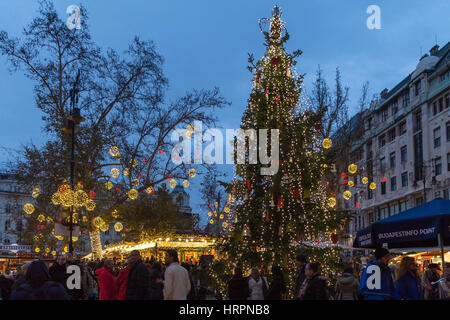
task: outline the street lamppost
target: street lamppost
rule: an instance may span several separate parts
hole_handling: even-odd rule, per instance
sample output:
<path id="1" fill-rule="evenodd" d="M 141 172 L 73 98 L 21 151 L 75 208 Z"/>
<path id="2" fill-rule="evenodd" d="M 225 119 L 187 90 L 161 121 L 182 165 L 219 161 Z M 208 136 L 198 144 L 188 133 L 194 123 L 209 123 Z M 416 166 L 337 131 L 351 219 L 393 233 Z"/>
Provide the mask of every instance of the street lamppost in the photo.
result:
<path id="1" fill-rule="evenodd" d="M 74 173 L 75 161 L 74 157 L 75 141 L 75 136 L 76 132 L 75 127 L 85 120 L 80 113 L 80 109 L 76 107 L 78 102 L 78 98 L 79 88 L 78 89 L 80 74 L 79 70 L 76 79 L 70 92 L 70 114 L 67 119 L 66 126 L 64 130 L 67 134 L 71 136 L 71 149 L 70 172 L 70 181 L 72 190 L 74 190 Z M 73 251 L 73 241 L 72 237 L 73 233 L 73 218 L 74 206 L 72 205 L 70 210 L 69 229 L 69 246 L 68 250 L 72 255 Z"/>

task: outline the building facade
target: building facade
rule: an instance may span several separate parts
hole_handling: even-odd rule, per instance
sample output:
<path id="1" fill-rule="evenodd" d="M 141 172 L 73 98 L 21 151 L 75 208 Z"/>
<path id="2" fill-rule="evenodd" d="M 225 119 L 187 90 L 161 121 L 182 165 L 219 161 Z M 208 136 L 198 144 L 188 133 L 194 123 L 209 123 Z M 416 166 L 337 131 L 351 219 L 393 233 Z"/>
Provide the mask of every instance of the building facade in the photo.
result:
<path id="1" fill-rule="evenodd" d="M 345 202 L 346 209 L 354 210 L 355 215 L 348 226 L 348 232 L 354 237 L 357 231 L 378 220 L 394 215 L 423 203 L 440 197 L 449 199 L 450 181 L 450 42 L 440 49 L 437 45 L 421 58 L 415 70 L 392 89 L 382 91 L 378 100 L 373 101 L 369 109 L 365 111 L 363 117 L 365 132 L 361 138 L 353 143 L 350 152 L 350 160 L 358 166 L 358 172 L 353 178 L 356 187 L 349 188 L 353 195 L 351 200 Z M 372 181 L 376 183 L 376 188 L 372 190 L 369 186 Z M 362 177 L 368 177 L 369 183 L 363 184 Z"/>

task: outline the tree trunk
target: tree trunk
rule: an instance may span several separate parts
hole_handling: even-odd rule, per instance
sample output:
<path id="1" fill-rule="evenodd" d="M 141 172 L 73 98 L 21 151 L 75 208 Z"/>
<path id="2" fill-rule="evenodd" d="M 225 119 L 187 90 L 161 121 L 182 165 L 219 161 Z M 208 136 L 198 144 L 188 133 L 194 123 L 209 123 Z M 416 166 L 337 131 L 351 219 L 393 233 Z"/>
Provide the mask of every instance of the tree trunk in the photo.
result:
<path id="1" fill-rule="evenodd" d="M 102 248 L 100 234 L 100 230 L 97 228 L 94 229 L 89 232 L 91 242 L 92 258 L 94 260 L 98 259 L 101 260 L 102 258 Z"/>

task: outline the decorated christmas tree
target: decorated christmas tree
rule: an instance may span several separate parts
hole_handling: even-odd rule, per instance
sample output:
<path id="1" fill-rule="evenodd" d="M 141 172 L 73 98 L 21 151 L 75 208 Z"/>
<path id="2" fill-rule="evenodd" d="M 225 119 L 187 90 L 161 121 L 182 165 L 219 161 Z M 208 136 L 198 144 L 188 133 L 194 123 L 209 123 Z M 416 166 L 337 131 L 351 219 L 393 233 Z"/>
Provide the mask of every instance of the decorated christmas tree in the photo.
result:
<path id="1" fill-rule="evenodd" d="M 229 187 L 230 196 L 227 203 L 231 207 L 229 231 L 223 238 L 219 248 L 222 259 L 211 267 L 211 274 L 220 293 L 225 295 L 226 281 L 233 271 L 233 266 L 240 265 L 247 274 L 251 266 L 265 269 L 268 276 L 272 265 L 280 265 L 285 274 L 291 297 L 295 281 L 295 257 L 298 252 L 306 253 L 311 261 L 319 261 L 322 265 L 322 273 L 330 278 L 339 266 L 340 251 L 334 246 L 324 247 L 319 243 L 334 240 L 336 232 L 342 225 L 346 217 L 346 212 L 332 210 L 336 203 L 336 196 L 328 190 L 326 178 L 331 166 L 331 156 L 328 151 L 332 143 L 330 138 L 320 139 L 319 132 L 323 114 L 312 111 L 302 92 L 303 77 L 295 71 L 296 59 L 301 53 L 300 49 L 291 54 L 286 51 L 285 44 L 289 37 L 281 17 L 281 10 L 275 6 L 271 19 L 260 19 L 260 26 L 265 37 L 267 50 L 262 59 L 255 63 L 251 54 L 249 60 L 249 69 L 253 74 L 253 85 L 247 108 L 242 118 L 241 130 L 256 129 L 277 129 L 279 137 L 279 151 L 278 170 L 274 175 L 262 175 L 261 169 L 275 164 L 264 165 L 260 163 L 250 164 L 248 160 L 251 150 L 247 150 L 245 164 L 237 165 L 234 178 Z M 266 146 L 268 152 L 276 150 L 273 144 L 272 136 L 268 135 L 265 142 L 258 136 L 258 150 Z M 268 32 L 263 30 L 265 22 L 269 28 Z"/>

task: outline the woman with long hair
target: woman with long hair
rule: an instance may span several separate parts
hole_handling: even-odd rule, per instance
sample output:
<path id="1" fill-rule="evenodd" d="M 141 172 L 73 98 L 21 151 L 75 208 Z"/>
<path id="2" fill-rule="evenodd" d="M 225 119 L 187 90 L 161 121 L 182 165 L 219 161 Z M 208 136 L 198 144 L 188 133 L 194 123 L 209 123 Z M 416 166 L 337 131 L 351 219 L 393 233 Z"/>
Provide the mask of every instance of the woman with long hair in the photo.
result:
<path id="1" fill-rule="evenodd" d="M 423 293 L 421 281 L 420 277 L 418 276 L 415 259 L 412 257 L 405 256 L 403 257 L 398 270 L 396 280 L 396 285 L 395 292 L 394 296 L 396 300 L 423 300 Z"/>
<path id="2" fill-rule="evenodd" d="M 265 300 L 281 300 L 282 298 L 282 293 L 283 295 L 286 291 L 286 284 L 283 273 L 280 266 L 276 265 L 272 266 L 272 282 L 271 282 L 266 295 Z"/>

